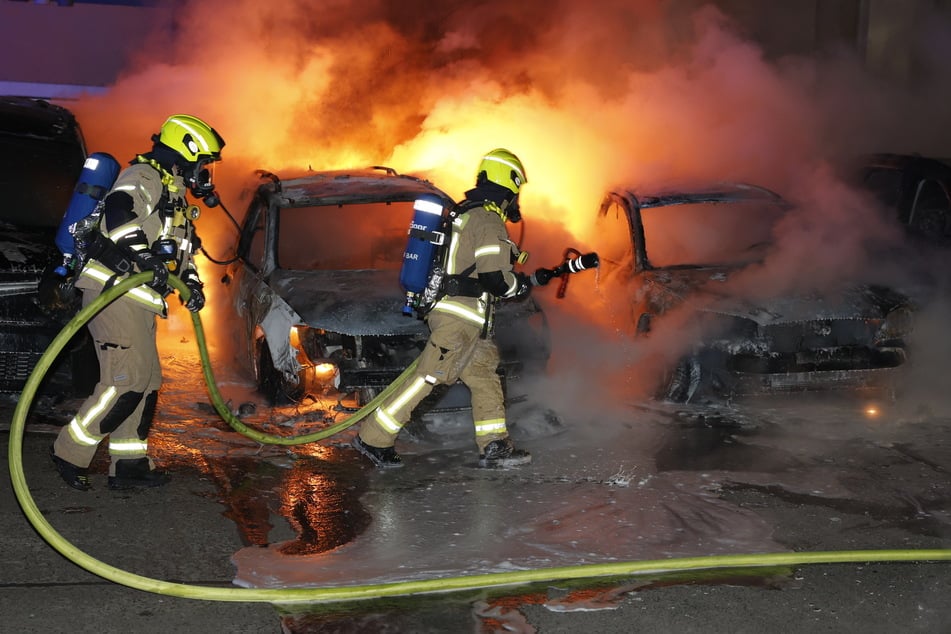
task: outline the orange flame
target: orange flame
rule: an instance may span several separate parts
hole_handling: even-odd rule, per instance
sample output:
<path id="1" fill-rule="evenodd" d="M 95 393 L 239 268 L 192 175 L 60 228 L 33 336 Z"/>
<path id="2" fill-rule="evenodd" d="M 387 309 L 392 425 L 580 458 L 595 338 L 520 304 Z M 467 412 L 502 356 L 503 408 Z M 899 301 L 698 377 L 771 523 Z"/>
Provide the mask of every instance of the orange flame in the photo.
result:
<path id="1" fill-rule="evenodd" d="M 803 66 L 775 66 L 718 11 L 702 2 L 668 3 L 657 0 L 498 2 L 358 2 L 339 0 L 316 5 L 288 0 L 204 0 L 185 2 L 176 13 L 174 29 L 159 33 L 130 63 L 119 81 L 104 95 L 84 98 L 74 105 L 92 148 L 128 158 L 151 147 L 150 137 L 169 114 L 185 111 L 210 121 L 227 140 L 217 177 L 224 202 L 240 220 L 249 192 L 245 185 L 252 170 L 321 169 L 382 165 L 427 177 L 456 198 L 472 185 L 480 155 L 495 147 L 506 147 L 521 157 L 529 177 L 520 200 L 527 227 L 524 248 L 534 253 L 531 267 L 555 265 L 565 246 L 593 251 L 592 219 L 602 193 L 613 186 L 677 179 L 744 180 L 795 193 L 809 191 L 806 200 L 820 203 L 814 219 L 822 222 L 841 213 L 836 205 L 821 205 L 822 165 L 828 129 Z M 812 262 L 817 276 L 837 269 L 862 249 L 861 233 L 853 230 L 832 251 L 814 241 L 795 251 L 795 262 Z M 198 223 L 208 251 L 226 258 L 235 232 L 218 210 L 210 210 Z M 780 275 L 797 276 L 796 267 L 781 259 Z"/>

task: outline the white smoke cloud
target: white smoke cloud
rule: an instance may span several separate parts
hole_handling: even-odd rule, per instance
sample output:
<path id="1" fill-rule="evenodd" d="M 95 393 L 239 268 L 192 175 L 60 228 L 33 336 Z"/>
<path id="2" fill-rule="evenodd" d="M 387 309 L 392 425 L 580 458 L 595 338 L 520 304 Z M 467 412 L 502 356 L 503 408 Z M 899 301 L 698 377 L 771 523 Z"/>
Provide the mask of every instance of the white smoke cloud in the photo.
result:
<path id="1" fill-rule="evenodd" d="M 745 281 L 747 293 L 812 287 L 827 288 L 869 269 L 870 246 L 894 239 L 894 228 L 837 178 L 831 164 L 861 152 L 885 150 L 948 154 L 951 131 L 941 124 L 947 104 L 949 22 L 946 14 L 918 16 L 924 27 L 913 56 L 920 65 L 909 80 L 897 83 L 869 73 L 859 55 L 847 48 L 819 57 L 770 57 L 721 11 L 703 2 L 646 0 L 502 2 L 338 1 L 316 5 L 288 0 L 197 0 L 182 3 L 174 30 L 143 46 L 120 79 L 104 96 L 85 98 L 75 105 L 93 150 L 104 149 L 124 158 L 148 149 L 150 136 L 170 113 L 189 112 L 209 120 L 228 140 L 218 175 L 223 199 L 240 214 L 243 177 L 259 166 L 276 172 L 289 167 L 335 168 L 387 164 L 403 172 L 423 173 L 456 197 L 472 184 L 479 156 L 493 147 L 507 147 L 523 158 L 529 177 L 521 199 L 527 226 L 524 246 L 534 253 L 533 266 L 554 264 L 568 245 L 587 252 L 597 241 L 590 228 L 601 193 L 617 184 L 648 184 L 669 180 L 744 180 L 777 189 L 800 209 L 782 228 L 779 252 Z M 234 233 L 221 221 L 207 247 L 221 253 Z M 626 356 L 616 364 L 618 371 L 630 364 Z"/>

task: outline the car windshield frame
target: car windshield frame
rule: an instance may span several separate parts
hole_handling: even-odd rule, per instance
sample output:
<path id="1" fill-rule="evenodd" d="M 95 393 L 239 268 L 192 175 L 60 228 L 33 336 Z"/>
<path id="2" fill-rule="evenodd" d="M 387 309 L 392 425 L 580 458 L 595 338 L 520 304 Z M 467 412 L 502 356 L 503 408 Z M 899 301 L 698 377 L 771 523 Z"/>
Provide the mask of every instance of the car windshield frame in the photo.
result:
<path id="1" fill-rule="evenodd" d="M 774 228 L 785 213 L 785 209 L 773 202 L 744 200 L 686 202 L 660 207 L 641 208 L 640 215 L 644 236 L 644 249 L 651 268 L 690 268 L 712 266 L 740 265 L 760 258 L 764 250 L 774 242 Z"/>
<path id="2" fill-rule="evenodd" d="M 291 271 L 382 270 L 396 271 L 401 267 L 408 231 L 413 214 L 413 201 L 364 201 L 345 205 L 302 205 L 282 206 L 276 209 L 275 259 L 278 268 Z"/>
<path id="3" fill-rule="evenodd" d="M 791 207 L 780 195 L 766 188 L 742 183 L 722 183 L 714 186 L 699 188 L 669 188 L 650 195 L 629 189 L 621 196 L 616 196 L 628 210 L 632 236 L 636 269 L 667 269 L 741 266 L 760 259 L 775 241 L 774 229 Z M 731 222 L 724 221 L 724 215 L 731 215 Z M 690 232 L 683 231 L 683 227 L 690 227 Z"/>

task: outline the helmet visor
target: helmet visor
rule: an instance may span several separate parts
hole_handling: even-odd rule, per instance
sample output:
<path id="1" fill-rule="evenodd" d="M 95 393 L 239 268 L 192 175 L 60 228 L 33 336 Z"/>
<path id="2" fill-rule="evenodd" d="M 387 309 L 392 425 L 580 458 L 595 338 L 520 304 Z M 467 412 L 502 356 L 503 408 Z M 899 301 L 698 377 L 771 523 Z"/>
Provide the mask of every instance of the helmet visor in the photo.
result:
<path id="1" fill-rule="evenodd" d="M 215 166 L 216 160 L 210 157 L 201 157 L 197 163 L 194 163 L 192 169 L 187 171 L 185 176 L 186 184 L 194 195 L 200 199 L 212 193 L 215 189 L 214 180 Z"/>
<path id="2" fill-rule="evenodd" d="M 517 193 L 507 204 L 504 208 L 504 220 L 507 220 L 513 223 L 518 223 L 522 220 L 519 204 L 519 196 Z"/>

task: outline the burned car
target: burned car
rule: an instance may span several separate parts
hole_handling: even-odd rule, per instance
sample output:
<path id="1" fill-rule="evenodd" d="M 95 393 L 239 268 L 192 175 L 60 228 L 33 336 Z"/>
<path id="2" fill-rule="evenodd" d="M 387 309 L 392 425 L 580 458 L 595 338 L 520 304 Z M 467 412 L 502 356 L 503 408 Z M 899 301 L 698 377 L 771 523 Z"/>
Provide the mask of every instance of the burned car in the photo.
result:
<path id="1" fill-rule="evenodd" d="M 887 211 L 907 229 L 912 239 L 944 247 L 951 246 L 951 164 L 942 160 L 918 155 L 886 153 L 878 153 L 859 158 L 851 176 L 852 180 L 874 195 Z"/>
<path id="2" fill-rule="evenodd" d="M 384 168 L 350 171 L 312 172 L 286 179 L 264 173 L 241 225 L 234 260 L 223 279 L 230 306 L 236 311 L 240 325 L 238 348 L 244 366 L 250 369 L 261 392 L 273 403 L 329 396 L 361 407 L 399 376 L 419 355 L 430 333 L 425 322 L 402 311 L 407 296 L 398 282 L 415 203 L 422 195 L 452 206 L 451 198 L 428 181 Z M 545 315 L 532 298 L 525 301 L 501 303 L 496 318 L 496 335 L 502 360 L 499 370 L 508 397 L 514 381 L 524 373 L 543 370 L 551 350 Z M 468 389 L 461 384 L 436 392 L 419 407 L 437 411 L 468 408 Z"/>
<path id="3" fill-rule="evenodd" d="M 896 282 L 902 291 L 914 298 L 919 305 L 927 305 L 948 293 L 948 279 L 945 264 L 951 244 L 951 163 L 945 160 L 913 154 L 876 153 L 858 157 L 849 162 L 842 170 L 845 182 L 867 193 L 889 223 L 897 223 L 902 230 L 896 233 L 901 239 L 879 249 L 877 256 L 879 263 L 886 263 L 895 274 Z"/>
<path id="4" fill-rule="evenodd" d="M 44 351 L 78 308 L 79 294 L 55 295 L 41 292 L 53 285 L 42 285 L 62 258 L 54 242 L 55 233 L 69 202 L 86 157 L 86 149 L 79 125 L 70 110 L 44 100 L 25 97 L 0 97 L 0 255 L 0 393 L 19 394 Z M 41 390 L 59 394 L 69 391 L 80 395 L 91 390 L 98 375 L 98 365 L 87 330 L 81 329 L 54 363 Z"/>
<path id="5" fill-rule="evenodd" d="M 639 190 L 615 190 L 605 197 L 596 217 L 603 285 L 613 298 L 623 297 L 622 319 L 629 319 L 634 338 L 645 341 L 666 325 L 665 341 L 675 341 L 676 352 L 663 360 L 656 396 L 672 402 L 688 402 L 702 394 L 724 397 L 743 394 L 843 387 L 860 388 L 886 384 L 906 361 L 904 336 L 910 326 L 911 308 L 906 297 L 885 287 L 858 285 L 832 297 L 813 295 L 750 298 L 738 292 L 731 282 L 738 274 L 764 258 L 774 243 L 773 227 L 791 208 L 778 194 L 763 188 L 742 184 L 721 184 L 705 187 L 645 193 Z"/>

